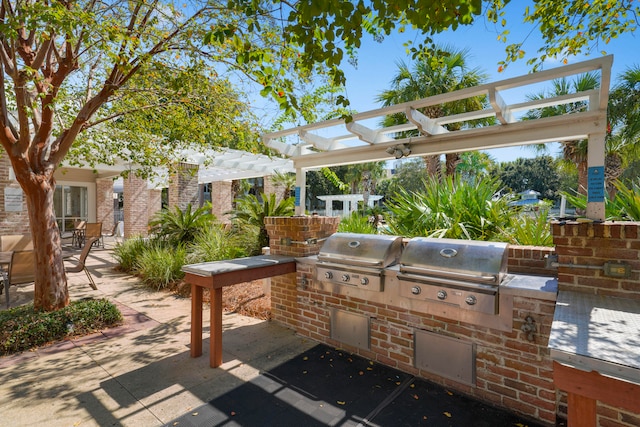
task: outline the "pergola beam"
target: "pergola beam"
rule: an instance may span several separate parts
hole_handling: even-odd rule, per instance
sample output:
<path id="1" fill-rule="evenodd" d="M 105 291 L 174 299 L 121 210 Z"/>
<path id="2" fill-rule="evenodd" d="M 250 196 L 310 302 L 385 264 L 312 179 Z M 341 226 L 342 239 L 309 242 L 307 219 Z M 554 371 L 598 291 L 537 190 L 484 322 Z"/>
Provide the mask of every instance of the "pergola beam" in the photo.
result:
<path id="1" fill-rule="evenodd" d="M 421 134 L 426 135 L 436 135 L 450 132 L 447 129 L 437 123 L 436 120 L 429 117 L 423 114 L 414 108 L 410 107 L 405 111 L 406 118 L 417 127 Z"/>
<path id="2" fill-rule="evenodd" d="M 498 148 L 562 141 L 586 139 L 590 134 L 601 132 L 602 123 L 606 123 L 606 116 L 596 112 L 577 115 L 571 115 L 571 120 L 567 120 L 567 116 L 559 116 L 542 119 L 512 123 L 508 126 L 500 126 L 472 129 L 431 136 L 414 137 L 395 140 L 389 143 L 379 144 L 374 147 L 365 146 L 349 148 L 337 151 L 315 153 L 311 156 L 301 156 L 292 158 L 296 166 L 304 169 L 324 167 L 366 162 L 393 160 L 393 156 L 386 152 L 387 148 L 400 144 L 409 144 L 411 148 L 411 157 L 443 154 L 457 152 Z"/>

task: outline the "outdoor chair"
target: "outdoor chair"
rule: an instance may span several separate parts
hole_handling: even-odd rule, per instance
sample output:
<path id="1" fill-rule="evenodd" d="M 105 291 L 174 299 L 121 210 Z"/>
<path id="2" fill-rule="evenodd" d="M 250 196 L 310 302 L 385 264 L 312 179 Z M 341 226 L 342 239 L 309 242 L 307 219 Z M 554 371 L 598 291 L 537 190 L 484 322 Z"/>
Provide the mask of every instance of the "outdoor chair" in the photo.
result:
<path id="1" fill-rule="evenodd" d="M 95 291 L 97 288 L 92 276 L 86 267 L 86 259 L 92 247 L 95 243 L 101 237 L 96 237 L 86 238 L 85 244 L 83 248 L 79 258 L 74 265 L 67 266 L 66 263 L 69 260 L 65 260 L 65 273 L 78 273 L 84 271 L 89 279 L 90 285 Z"/>
<path id="2" fill-rule="evenodd" d="M 6 303 L 7 308 L 11 307 L 10 306 L 9 288 L 10 286 L 10 277 L 14 252 L 12 251 L 6 251 L 0 252 L 0 276 L 2 280 L 2 285 L 0 285 L 0 295 L 4 288 Z"/>
<path id="3" fill-rule="evenodd" d="M 100 246 L 100 242 L 102 238 L 102 222 L 98 223 L 87 223 L 85 227 L 84 233 L 84 237 L 83 242 L 92 238 L 93 237 L 97 237 L 97 240 L 94 240 L 94 244 L 98 247 Z"/>
<path id="4" fill-rule="evenodd" d="M 104 242 L 104 238 L 107 237 L 113 237 L 117 240 L 117 233 L 119 225 L 119 222 L 116 222 L 110 232 L 103 232 L 101 236 L 101 243 L 103 248 L 105 247 Z"/>
<path id="5" fill-rule="evenodd" d="M 74 222 L 74 227 L 72 231 L 72 246 L 81 247 L 84 236 L 84 230 L 86 225 L 86 221 L 82 220 L 80 221 Z"/>

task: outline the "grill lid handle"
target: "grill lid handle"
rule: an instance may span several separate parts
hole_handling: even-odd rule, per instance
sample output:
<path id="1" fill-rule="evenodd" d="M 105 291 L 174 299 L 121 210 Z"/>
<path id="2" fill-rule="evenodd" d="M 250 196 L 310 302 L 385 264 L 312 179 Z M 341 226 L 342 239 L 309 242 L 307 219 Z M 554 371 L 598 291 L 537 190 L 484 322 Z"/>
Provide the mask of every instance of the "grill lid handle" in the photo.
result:
<path id="1" fill-rule="evenodd" d="M 457 280 L 467 280 L 486 283 L 497 284 L 499 279 L 498 275 L 471 274 L 454 271 L 445 271 L 423 267 L 409 266 L 401 266 L 401 272 L 418 274 L 419 275 L 431 275 L 431 277 L 424 276 L 423 278 L 439 277 Z"/>

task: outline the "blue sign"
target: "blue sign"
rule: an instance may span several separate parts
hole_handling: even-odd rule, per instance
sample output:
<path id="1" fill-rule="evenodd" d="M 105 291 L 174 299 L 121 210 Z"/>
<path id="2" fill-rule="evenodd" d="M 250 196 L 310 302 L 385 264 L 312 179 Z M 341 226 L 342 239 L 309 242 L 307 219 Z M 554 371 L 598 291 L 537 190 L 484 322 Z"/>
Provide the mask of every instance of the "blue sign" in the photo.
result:
<path id="1" fill-rule="evenodd" d="M 588 202 L 604 202 L 605 196 L 605 179 L 604 166 L 598 166 L 594 167 L 588 167 Z"/>
<path id="2" fill-rule="evenodd" d="M 300 190 L 301 190 L 299 186 L 296 186 L 295 189 L 295 205 L 296 207 L 300 206 Z"/>

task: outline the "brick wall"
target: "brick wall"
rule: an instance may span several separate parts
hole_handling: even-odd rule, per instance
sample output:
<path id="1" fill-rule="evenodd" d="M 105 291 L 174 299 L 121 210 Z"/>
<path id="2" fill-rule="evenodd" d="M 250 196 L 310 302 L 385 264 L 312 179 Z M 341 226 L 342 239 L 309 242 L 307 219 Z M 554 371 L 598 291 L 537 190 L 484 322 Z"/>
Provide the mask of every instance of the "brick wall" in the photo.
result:
<path id="1" fill-rule="evenodd" d="M 301 260 L 298 264 L 296 274 L 272 279 L 272 312 L 274 320 L 293 328 L 300 334 L 317 341 L 340 347 L 367 358 L 438 383 L 449 388 L 522 414 L 549 425 L 554 425 L 556 420 L 557 395 L 552 378 L 552 365 L 547 347 L 556 300 L 547 296 L 536 297 L 512 296 L 512 328 L 505 332 L 440 317 L 398 305 L 391 305 L 367 296 L 368 291 L 353 291 L 349 295 L 324 290 L 314 281 L 315 267 L 313 262 Z M 414 358 L 414 334 L 418 329 L 476 344 L 475 368 L 476 372 L 476 385 L 463 384 L 415 367 Z M 321 245 L 294 243 L 330 235 L 337 224 L 336 218 L 324 217 L 294 217 L 290 218 L 268 218 L 266 222 L 270 237 L 272 253 L 306 257 L 317 253 Z M 370 349 L 365 349 L 332 340 L 330 330 L 330 313 L 334 308 L 350 313 L 364 314 L 370 318 Z M 534 271 L 549 273 L 544 267 L 544 255 L 552 250 L 545 248 L 515 248 L 509 253 L 515 257 L 509 264 L 530 274 Z M 533 341 L 529 341 L 527 335 L 520 330 L 528 316 L 532 318 L 536 328 Z M 385 283 L 385 292 L 394 292 L 394 286 Z"/>
<path id="2" fill-rule="evenodd" d="M 10 162 L 7 154 L 0 156 L 0 234 L 17 234 L 30 233 L 29 221 L 27 207 L 26 197 L 23 196 L 22 211 L 5 211 L 5 189 L 9 188 L 15 191 L 22 191 L 20 186 L 16 180 L 10 180 L 9 173 Z"/>
<path id="3" fill-rule="evenodd" d="M 194 164 L 180 163 L 173 168 L 170 175 L 169 184 L 169 195 L 168 199 L 169 207 L 172 211 L 177 206 L 183 212 L 190 203 L 192 206 L 192 211 L 198 207 L 199 205 L 198 165 Z"/>
<path id="4" fill-rule="evenodd" d="M 149 197 L 147 213 L 148 218 L 150 219 L 158 212 L 162 209 L 162 189 L 148 189 L 148 197 Z"/>
<path id="5" fill-rule="evenodd" d="M 582 292 L 636 299 L 640 299 L 640 222 L 627 222 L 615 223 L 611 222 L 599 223 L 556 222 L 551 225 L 559 264 L 558 270 L 559 288 L 563 290 Z M 629 264 L 632 271 L 631 276 L 627 278 L 607 277 L 601 268 L 606 261 L 622 262 Z"/>
<path id="6" fill-rule="evenodd" d="M 129 238 L 138 235 L 147 237 L 148 231 L 150 192 L 147 188 L 147 180 L 137 177 L 134 173 L 130 173 L 128 177 L 124 179 L 123 207 L 124 211 L 124 237 Z"/>
<path id="7" fill-rule="evenodd" d="M 227 214 L 232 208 L 233 195 L 232 190 L 232 181 L 219 181 L 211 183 L 212 213 L 221 223 L 230 224 L 230 216 Z"/>
<path id="8" fill-rule="evenodd" d="M 273 180 L 273 176 L 264 176 L 264 193 L 269 194 L 276 193 L 276 199 L 278 202 L 282 200 L 284 195 L 285 188 L 283 186 L 274 184 Z"/>
<path id="9" fill-rule="evenodd" d="M 98 178 L 96 181 L 96 204 L 97 222 L 101 222 L 103 232 L 107 232 L 111 231 L 114 225 L 114 210 L 113 187 L 113 179 L 109 178 Z"/>
<path id="10" fill-rule="evenodd" d="M 269 217 L 265 218 L 265 223 L 270 239 L 270 249 L 272 254 L 277 254 L 297 257 L 315 255 L 319 252 L 323 239 L 336 232 L 340 219 L 336 217 Z M 298 282 L 303 277 L 300 272 L 271 278 L 271 309 L 273 319 L 292 328 L 297 329 L 300 324 L 301 309 L 298 304 Z M 306 244 L 308 239 L 316 239 L 316 243 Z"/>
<path id="11" fill-rule="evenodd" d="M 508 251 L 508 271 L 512 273 L 540 275 L 549 275 L 549 269 L 546 267 L 547 263 L 547 257 L 555 254 L 555 248 L 551 247 L 529 246 L 520 246 L 510 245 Z"/>

